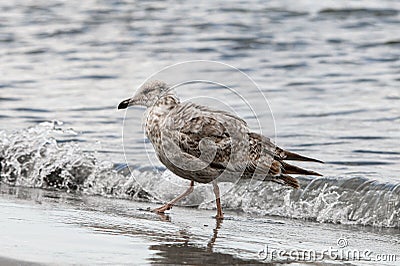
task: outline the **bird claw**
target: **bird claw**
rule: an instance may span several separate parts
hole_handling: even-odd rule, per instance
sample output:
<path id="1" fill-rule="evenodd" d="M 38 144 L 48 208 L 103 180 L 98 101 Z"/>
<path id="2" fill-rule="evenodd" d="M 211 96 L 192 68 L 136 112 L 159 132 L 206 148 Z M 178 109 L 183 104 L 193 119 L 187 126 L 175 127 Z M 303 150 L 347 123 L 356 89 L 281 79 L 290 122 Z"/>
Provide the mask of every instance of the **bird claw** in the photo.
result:
<path id="1" fill-rule="evenodd" d="M 161 214 L 165 213 L 165 211 L 172 209 L 172 205 L 171 204 L 167 204 L 165 205 L 164 205 L 160 207 L 154 209 L 151 211 L 159 214 Z"/>

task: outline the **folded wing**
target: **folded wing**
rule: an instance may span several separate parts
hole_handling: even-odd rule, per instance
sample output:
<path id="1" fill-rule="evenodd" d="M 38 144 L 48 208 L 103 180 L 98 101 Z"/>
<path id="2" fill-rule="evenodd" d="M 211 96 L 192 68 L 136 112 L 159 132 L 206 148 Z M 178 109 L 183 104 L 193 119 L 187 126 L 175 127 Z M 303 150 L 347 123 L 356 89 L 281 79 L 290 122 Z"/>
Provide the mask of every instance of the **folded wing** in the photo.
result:
<path id="1" fill-rule="evenodd" d="M 202 162 L 201 166 L 208 165 L 214 169 L 218 169 L 221 171 L 227 170 L 233 173 L 240 172 L 244 178 L 250 178 L 255 175 L 271 181 L 289 185 L 297 188 L 298 184 L 296 179 L 287 174 L 314 175 L 321 175 L 316 172 L 304 169 L 284 162 L 284 160 L 296 160 L 322 162 L 321 161 L 296 154 L 282 149 L 273 144 L 268 138 L 256 133 L 249 132 L 248 127 L 245 121 L 225 111 L 213 110 L 203 106 L 192 103 L 181 104 L 170 112 L 165 120 L 161 130 L 163 134 L 179 148 L 173 151 L 175 157 L 180 152 L 184 160 L 192 160 Z"/>

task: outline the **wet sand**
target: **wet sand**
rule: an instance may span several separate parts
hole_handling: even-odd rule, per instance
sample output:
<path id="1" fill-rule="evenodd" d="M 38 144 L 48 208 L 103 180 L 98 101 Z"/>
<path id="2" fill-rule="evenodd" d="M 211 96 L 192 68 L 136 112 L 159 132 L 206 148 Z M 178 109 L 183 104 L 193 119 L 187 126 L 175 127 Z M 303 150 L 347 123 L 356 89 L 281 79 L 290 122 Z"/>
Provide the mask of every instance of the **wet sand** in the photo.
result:
<path id="1" fill-rule="evenodd" d="M 85 196 L 34 189 L 17 188 L 1 185 L 0 207 L 2 211 L 0 215 L 0 253 L 0 265 L 24 265 L 24 261 L 45 264 L 133 264 L 173 263 L 180 264 L 237 264 L 250 263 L 255 264 L 273 262 L 298 263 L 341 262 L 340 259 L 330 257 L 322 254 L 324 249 L 351 250 L 371 250 L 371 255 L 382 254 L 396 254 L 399 261 L 398 247 L 400 240 L 399 230 L 395 229 L 321 224 L 309 221 L 286 219 L 271 217 L 257 217 L 226 211 L 226 218 L 221 223 L 213 218 L 215 210 L 204 210 L 176 207 L 171 214 L 161 216 L 150 212 L 145 208 L 154 208 L 154 204 L 90 196 Z M 317 255 L 315 259 L 305 259 L 298 256 L 290 256 L 290 252 L 300 252 L 314 249 Z M 355 263 L 371 265 L 376 263 L 365 258 Z M 344 249 L 337 247 L 340 239 L 346 241 Z M 277 256 L 278 251 L 284 252 L 283 256 Z M 394 265 L 393 261 L 380 264 Z"/>
<path id="2" fill-rule="evenodd" d="M 37 265 L 41 265 L 36 263 L 24 261 L 13 259 L 8 258 L 4 257 L 0 257 L 0 265 L 5 266 L 20 266 Z"/>

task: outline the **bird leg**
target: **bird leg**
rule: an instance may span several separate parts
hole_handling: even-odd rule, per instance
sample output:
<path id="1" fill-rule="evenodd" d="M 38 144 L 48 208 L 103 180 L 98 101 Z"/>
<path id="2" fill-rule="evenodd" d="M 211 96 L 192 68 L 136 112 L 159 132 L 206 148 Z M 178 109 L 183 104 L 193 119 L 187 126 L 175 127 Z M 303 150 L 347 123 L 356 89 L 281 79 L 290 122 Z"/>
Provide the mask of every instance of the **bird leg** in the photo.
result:
<path id="1" fill-rule="evenodd" d="M 223 219 L 223 214 L 220 199 L 220 193 L 219 188 L 216 182 L 217 181 L 212 181 L 213 189 L 216 199 L 217 211 L 217 215 L 214 217 L 217 219 Z"/>
<path id="2" fill-rule="evenodd" d="M 183 193 L 174 199 L 162 206 L 151 211 L 158 213 L 163 213 L 168 210 L 172 209 L 173 205 L 174 205 L 179 201 L 193 192 L 194 188 L 194 181 L 192 180 L 190 184 L 190 187 Z"/>

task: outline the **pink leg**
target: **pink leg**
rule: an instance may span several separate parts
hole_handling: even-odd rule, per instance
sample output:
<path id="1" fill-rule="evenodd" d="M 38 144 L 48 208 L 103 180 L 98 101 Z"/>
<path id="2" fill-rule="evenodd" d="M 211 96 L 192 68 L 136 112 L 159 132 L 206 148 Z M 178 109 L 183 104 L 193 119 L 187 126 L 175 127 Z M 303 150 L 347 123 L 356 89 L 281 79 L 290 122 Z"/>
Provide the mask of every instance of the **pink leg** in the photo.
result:
<path id="1" fill-rule="evenodd" d="M 213 186 L 213 190 L 216 198 L 217 211 L 217 215 L 214 217 L 218 219 L 223 219 L 223 214 L 220 199 L 220 193 L 219 188 L 215 180 L 212 182 Z"/>
<path id="2" fill-rule="evenodd" d="M 171 201 L 160 207 L 153 210 L 151 211 L 158 213 L 163 213 L 167 210 L 168 210 L 172 209 L 173 205 L 174 205 L 179 201 L 193 192 L 194 188 L 194 181 L 191 181 L 190 186 L 186 191 Z"/>

